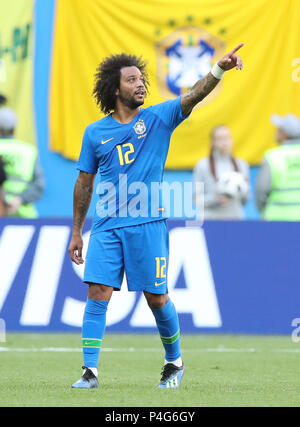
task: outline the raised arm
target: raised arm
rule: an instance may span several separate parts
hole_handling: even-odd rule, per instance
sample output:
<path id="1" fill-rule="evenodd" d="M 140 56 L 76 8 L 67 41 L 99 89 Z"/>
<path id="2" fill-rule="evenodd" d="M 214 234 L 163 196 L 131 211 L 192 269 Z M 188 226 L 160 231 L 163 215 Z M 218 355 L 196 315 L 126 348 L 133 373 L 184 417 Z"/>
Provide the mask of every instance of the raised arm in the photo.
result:
<path id="1" fill-rule="evenodd" d="M 183 115 L 186 116 L 191 113 L 192 109 L 210 93 L 214 89 L 221 79 L 224 72 L 229 70 L 235 67 L 237 70 L 241 70 L 243 67 L 243 63 L 240 57 L 235 53 L 244 45 L 241 43 L 228 53 L 220 60 L 218 62 L 206 76 L 196 82 L 194 86 L 181 97 L 181 106 Z"/>
<path id="2" fill-rule="evenodd" d="M 87 172 L 80 171 L 78 178 L 75 184 L 73 199 L 73 227 L 72 238 L 68 250 L 71 260 L 77 264 L 82 264 L 84 261 L 82 257 L 83 240 L 82 239 L 82 230 L 86 216 L 88 211 L 92 196 L 94 186 L 95 174 L 85 173 Z"/>

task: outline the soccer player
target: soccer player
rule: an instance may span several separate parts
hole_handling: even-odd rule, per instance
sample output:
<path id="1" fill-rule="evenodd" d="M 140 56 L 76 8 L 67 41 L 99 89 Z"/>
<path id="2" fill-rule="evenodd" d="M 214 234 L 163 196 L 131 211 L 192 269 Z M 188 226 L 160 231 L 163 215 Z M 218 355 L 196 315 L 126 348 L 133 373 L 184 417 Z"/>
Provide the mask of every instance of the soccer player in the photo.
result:
<path id="1" fill-rule="evenodd" d="M 73 231 L 69 249 L 71 260 L 78 265 L 83 263 L 82 252 L 83 245 L 82 230 L 93 192 L 95 175 L 98 171 L 102 179 L 97 189 L 99 197 L 93 221 L 86 259 L 84 282 L 88 284 L 88 295 L 82 325 L 83 373 L 80 379 L 71 386 L 75 388 L 98 388 L 98 361 L 105 328 L 107 307 L 114 290 L 120 290 L 125 269 L 129 291 L 142 291 L 154 316 L 165 351 L 165 360 L 158 388 L 179 388 L 184 369 L 180 348 L 180 330 L 177 312 L 168 294 L 167 282 L 168 260 L 168 230 L 160 196 L 153 191 L 154 184 L 161 184 L 172 131 L 192 112 L 193 107 L 207 96 L 214 88 L 228 69 L 243 69 L 242 59 L 235 53 L 242 47 L 242 42 L 215 64 L 207 75 L 201 79 L 188 91 L 179 97 L 147 108 L 142 108 L 149 84 L 144 61 L 132 55 L 120 54 L 105 58 L 98 68 L 95 81 L 94 96 L 105 117 L 86 127 L 77 168 L 80 172 L 74 188 Z"/>

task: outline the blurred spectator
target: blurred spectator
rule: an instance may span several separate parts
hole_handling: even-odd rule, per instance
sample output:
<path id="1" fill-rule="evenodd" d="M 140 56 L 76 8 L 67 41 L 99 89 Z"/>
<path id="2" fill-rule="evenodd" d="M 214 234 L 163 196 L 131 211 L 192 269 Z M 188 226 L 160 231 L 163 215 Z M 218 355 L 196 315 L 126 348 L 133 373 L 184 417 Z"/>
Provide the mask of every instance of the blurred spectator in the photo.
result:
<path id="1" fill-rule="evenodd" d="M 7 99 L 4 95 L 0 94 L 0 106 L 2 106 L 6 104 L 7 100 Z"/>
<path id="2" fill-rule="evenodd" d="M 0 156 L 2 156 L 4 163 L 4 167 L 7 177 L 4 183 L 5 199 L 6 204 L 7 216 L 17 216 L 27 218 L 33 218 L 37 217 L 37 212 L 33 203 L 39 199 L 42 195 L 44 187 L 44 179 L 42 170 L 38 160 L 38 153 L 36 147 L 28 143 L 18 140 L 14 138 L 14 132 L 17 122 L 17 118 L 14 112 L 5 106 L 0 109 Z"/>
<path id="3" fill-rule="evenodd" d="M 233 141 L 230 129 L 224 125 L 219 125 L 212 130 L 211 135 L 211 151 L 209 157 L 201 159 L 196 165 L 194 169 L 194 182 L 202 182 L 204 185 L 204 219 L 244 219 L 243 207 L 247 202 L 249 198 L 249 166 L 245 161 L 233 157 L 232 153 Z M 201 194 L 194 193 L 194 201 L 197 206 L 197 201 L 201 201 Z"/>
<path id="4" fill-rule="evenodd" d="M 296 221 L 300 221 L 300 120 L 294 115 L 290 114 L 284 117 L 273 115 L 271 118 L 272 123 L 276 126 L 276 139 L 279 144 L 278 147 L 268 150 L 264 156 L 264 160 L 259 172 L 256 185 L 256 203 L 259 211 L 266 220 Z"/>
<path id="5" fill-rule="evenodd" d="M 6 216 L 5 215 L 5 210 L 4 197 L 3 184 L 6 179 L 6 174 L 4 168 L 4 164 L 2 159 L 0 156 L 0 217 Z"/>

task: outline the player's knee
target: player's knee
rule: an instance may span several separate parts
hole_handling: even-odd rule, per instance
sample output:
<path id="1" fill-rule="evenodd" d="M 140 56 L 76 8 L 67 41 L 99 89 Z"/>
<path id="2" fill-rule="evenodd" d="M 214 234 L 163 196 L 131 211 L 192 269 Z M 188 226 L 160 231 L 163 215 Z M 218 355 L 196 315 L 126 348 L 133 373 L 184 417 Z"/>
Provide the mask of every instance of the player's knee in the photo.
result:
<path id="1" fill-rule="evenodd" d="M 101 284 L 89 283 L 88 298 L 93 300 L 104 301 L 109 301 L 111 297 L 113 291 L 113 287 L 106 286 Z"/>
<path id="2" fill-rule="evenodd" d="M 151 309 L 159 309 L 161 308 L 167 303 L 168 299 L 168 295 L 166 294 L 162 295 L 146 293 L 146 292 L 144 293 L 148 304 Z"/>

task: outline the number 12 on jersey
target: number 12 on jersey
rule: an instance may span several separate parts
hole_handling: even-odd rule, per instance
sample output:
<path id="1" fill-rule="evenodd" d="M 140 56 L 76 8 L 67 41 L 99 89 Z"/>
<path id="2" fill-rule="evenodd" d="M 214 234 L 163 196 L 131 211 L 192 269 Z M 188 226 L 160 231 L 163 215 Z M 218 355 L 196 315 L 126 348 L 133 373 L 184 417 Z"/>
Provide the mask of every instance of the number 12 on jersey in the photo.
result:
<path id="1" fill-rule="evenodd" d="M 134 147 L 132 143 L 127 143 L 125 144 L 116 146 L 118 153 L 119 161 L 121 166 L 125 165 L 123 164 L 128 164 L 132 163 L 135 159 L 134 157 L 130 158 L 130 156 L 133 152 L 134 154 Z"/>

